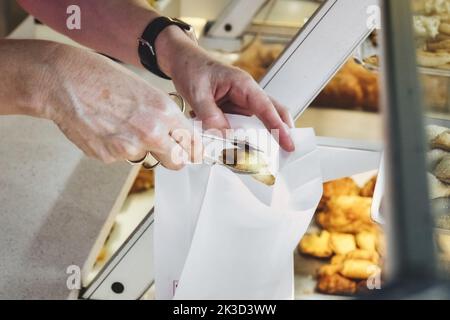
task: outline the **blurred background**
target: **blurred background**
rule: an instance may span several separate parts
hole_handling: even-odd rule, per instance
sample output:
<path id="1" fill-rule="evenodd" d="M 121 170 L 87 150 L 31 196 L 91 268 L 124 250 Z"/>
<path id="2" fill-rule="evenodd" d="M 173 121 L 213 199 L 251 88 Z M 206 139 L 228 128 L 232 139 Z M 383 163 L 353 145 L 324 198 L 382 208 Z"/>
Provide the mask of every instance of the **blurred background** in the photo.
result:
<path id="1" fill-rule="evenodd" d="M 26 16 L 26 14 L 20 7 L 15 0 L 0 0 L 0 37 L 4 36 L 14 29 Z"/>

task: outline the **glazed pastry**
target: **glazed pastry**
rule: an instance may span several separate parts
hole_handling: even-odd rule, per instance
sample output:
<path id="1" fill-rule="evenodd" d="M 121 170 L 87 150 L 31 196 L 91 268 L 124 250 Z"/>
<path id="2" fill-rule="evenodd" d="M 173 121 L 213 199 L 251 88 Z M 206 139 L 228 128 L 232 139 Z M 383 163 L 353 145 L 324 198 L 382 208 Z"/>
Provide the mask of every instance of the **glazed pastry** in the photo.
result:
<path id="1" fill-rule="evenodd" d="M 373 251 L 363 250 L 359 249 L 350 252 L 346 255 L 344 263 L 347 260 L 366 260 L 378 265 L 379 264 L 380 258 L 378 254 L 375 250 Z"/>
<path id="2" fill-rule="evenodd" d="M 265 167 L 261 168 L 260 172 L 257 174 L 251 176 L 256 180 L 261 182 L 268 186 L 271 186 L 275 184 L 276 180 L 275 176 L 272 174 L 267 167 Z"/>
<path id="3" fill-rule="evenodd" d="M 332 249 L 330 247 L 330 233 L 326 231 L 322 231 L 320 235 L 316 234 L 308 234 L 304 236 L 299 245 L 299 250 L 301 253 L 309 255 L 320 258 L 326 258 L 330 257 L 333 253 Z"/>
<path id="4" fill-rule="evenodd" d="M 316 216 L 317 223 L 325 229 L 330 231 L 356 234 L 362 231 L 372 231 L 378 229 L 372 220 L 370 215 L 370 211 L 372 200 L 372 198 L 369 198 L 357 196 L 340 196 L 338 197 L 334 197 L 329 201 L 327 203 L 327 207 L 325 211 L 319 212 Z"/>
<path id="5" fill-rule="evenodd" d="M 372 276 L 373 276 L 381 271 L 379 266 L 370 261 L 366 260 L 353 259 L 349 259 L 344 261 L 342 268 L 340 271 L 341 275 L 347 278 L 354 279 L 367 279 Z"/>
<path id="6" fill-rule="evenodd" d="M 356 250 L 356 245 L 355 238 L 352 234 L 336 233 L 331 233 L 330 238 L 330 246 L 334 253 L 338 255 L 345 255 L 350 252 Z"/>
<path id="7" fill-rule="evenodd" d="M 323 293 L 327 294 L 340 295 L 352 295 L 356 293 L 357 287 L 355 282 L 344 277 L 338 274 L 332 274 L 334 275 L 320 277 L 317 284 L 317 291 Z"/>
<path id="8" fill-rule="evenodd" d="M 340 264 L 334 264 L 329 265 L 325 265 L 319 268 L 318 272 L 318 276 L 320 277 L 327 276 L 331 276 L 339 273 L 342 268 L 342 265 Z"/>
<path id="9" fill-rule="evenodd" d="M 275 185 L 275 177 L 269 170 L 267 163 L 261 153 L 254 151 L 237 148 L 232 149 L 224 149 L 222 152 L 222 157 L 221 159 L 222 163 L 239 171 L 255 173 L 252 177 L 261 182 L 269 186 Z"/>
<path id="10" fill-rule="evenodd" d="M 377 74 L 368 70 L 353 60 L 355 59 L 350 59 L 331 80 L 313 103 L 316 106 L 330 107 L 346 109 L 361 109 L 369 111 L 378 111 L 379 103 L 379 79 Z"/>
<path id="11" fill-rule="evenodd" d="M 330 262 L 331 264 L 335 265 L 339 265 L 343 263 L 346 257 L 345 255 L 336 255 L 334 256 L 333 256 Z"/>
<path id="12" fill-rule="evenodd" d="M 324 183 L 323 188 L 323 195 L 319 205 L 319 210 L 325 208 L 326 203 L 333 197 L 339 196 L 346 195 L 350 196 L 359 194 L 360 190 L 358 186 L 353 179 L 349 178 L 340 179 Z"/>
<path id="13" fill-rule="evenodd" d="M 367 182 L 365 184 L 361 189 L 360 194 L 360 196 L 365 197 L 373 197 L 373 194 L 374 192 L 377 179 L 377 176 L 374 176 Z"/>
<path id="14" fill-rule="evenodd" d="M 359 249 L 366 250 L 372 252 L 376 251 L 376 247 L 377 235 L 378 234 L 371 232 L 364 231 L 359 233 L 356 236 L 356 243 Z"/>

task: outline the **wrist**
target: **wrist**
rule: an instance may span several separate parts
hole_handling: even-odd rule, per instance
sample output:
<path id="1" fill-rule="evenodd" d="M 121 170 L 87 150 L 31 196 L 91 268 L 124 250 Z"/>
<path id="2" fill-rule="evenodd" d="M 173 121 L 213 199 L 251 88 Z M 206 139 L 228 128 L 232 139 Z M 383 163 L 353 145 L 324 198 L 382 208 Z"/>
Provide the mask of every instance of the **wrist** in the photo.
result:
<path id="1" fill-rule="evenodd" d="M 180 61 L 180 52 L 186 52 L 189 47 L 197 46 L 182 29 L 181 30 L 178 26 L 172 25 L 164 29 L 158 36 L 155 41 L 155 49 L 157 62 L 159 67 L 165 74 L 171 78 L 173 78 L 176 67 L 176 63 Z"/>
<path id="2" fill-rule="evenodd" d="M 20 113 L 36 117 L 51 119 L 51 109 L 49 105 L 49 98 L 54 87 L 54 68 L 53 64 L 56 58 L 60 45 L 55 43 L 40 41 L 34 48 L 31 45 L 29 54 L 30 60 L 25 59 L 24 63 L 25 69 L 21 80 L 22 86 L 22 94 L 19 95 L 18 102 L 22 112 Z"/>

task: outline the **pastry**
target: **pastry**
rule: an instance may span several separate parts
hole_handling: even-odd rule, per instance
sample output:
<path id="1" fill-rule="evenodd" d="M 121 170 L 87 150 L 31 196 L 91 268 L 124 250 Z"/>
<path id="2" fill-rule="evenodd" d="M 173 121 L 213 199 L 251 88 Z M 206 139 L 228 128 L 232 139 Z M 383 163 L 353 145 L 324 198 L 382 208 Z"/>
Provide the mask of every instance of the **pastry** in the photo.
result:
<path id="1" fill-rule="evenodd" d="M 436 16 L 426 16 L 418 15 L 413 17 L 413 21 L 414 31 L 416 36 L 426 38 L 434 38 L 439 34 L 440 30 L 441 22 L 440 17 Z"/>
<path id="2" fill-rule="evenodd" d="M 334 275 L 319 277 L 317 285 L 317 291 L 327 294 L 342 295 L 352 295 L 356 293 L 357 287 L 355 282 L 344 277 L 338 274 L 332 274 Z"/>
<path id="3" fill-rule="evenodd" d="M 439 34 L 433 39 L 428 41 L 432 43 L 435 42 L 442 42 L 440 41 L 450 40 L 450 35 L 448 35 L 440 33 L 441 34 Z"/>
<path id="4" fill-rule="evenodd" d="M 430 143 L 431 144 L 433 140 L 434 140 L 441 134 L 448 130 L 446 127 L 443 127 L 435 125 L 430 125 L 426 127 L 426 130 L 427 138 Z"/>
<path id="5" fill-rule="evenodd" d="M 347 278 L 354 279 L 367 279 L 370 277 L 375 275 L 380 272 L 381 268 L 372 262 L 367 260 L 353 259 L 348 259 L 343 262 L 340 272 L 341 275 Z"/>
<path id="6" fill-rule="evenodd" d="M 269 186 L 275 185 L 275 177 L 270 171 L 267 163 L 262 154 L 256 151 L 239 148 L 234 148 L 232 149 L 224 149 L 222 152 L 221 162 L 228 167 L 232 168 L 238 171 L 253 173 L 252 177 L 261 182 Z"/>
<path id="7" fill-rule="evenodd" d="M 450 48 L 450 40 L 442 40 L 444 41 L 436 42 L 429 42 L 427 45 L 427 49 L 431 51 L 437 51 L 441 50 L 444 51 L 448 51 Z"/>
<path id="8" fill-rule="evenodd" d="M 373 197 L 373 195 L 377 179 L 377 176 L 373 176 L 369 181 L 367 181 L 361 189 L 360 194 L 360 196 L 365 197 Z"/>
<path id="9" fill-rule="evenodd" d="M 425 4 L 424 0 L 411 0 L 411 10 L 415 13 L 421 13 L 425 11 Z"/>
<path id="10" fill-rule="evenodd" d="M 330 257 L 333 253 L 332 249 L 330 247 L 330 233 L 326 231 L 321 231 L 320 235 L 316 234 L 308 234 L 304 236 L 299 245 L 299 251 L 304 254 L 311 255 L 315 257 L 322 258 L 326 258 Z"/>
<path id="11" fill-rule="evenodd" d="M 363 231 L 359 233 L 355 236 L 357 247 L 363 250 L 366 250 L 370 252 L 375 252 L 376 250 L 377 235 L 376 234 L 372 232 Z"/>
<path id="12" fill-rule="evenodd" d="M 446 151 L 439 149 L 435 149 L 430 151 L 427 153 L 427 160 L 428 166 L 431 171 L 433 171 L 436 167 L 449 153 L 446 152 Z"/>
<path id="13" fill-rule="evenodd" d="M 331 264 L 329 265 L 325 265 L 319 268 L 318 271 L 318 276 L 320 277 L 327 276 L 331 276 L 339 273 L 342 267 L 342 264 Z"/>
<path id="14" fill-rule="evenodd" d="M 447 0 L 421 0 L 424 1 L 424 12 L 427 14 L 442 14 L 449 13 L 450 11 L 450 2 Z"/>
<path id="15" fill-rule="evenodd" d="M 450 255 L 450 235 L 448 234 L 437 234 L 436 237 L 436 241 L 439 248 L 441 252 L 447 255 Z"/>
<path id="16" fill-rule="evenodd" d="M 261 173 L 253 175 L 252 176 L 254 179 L 268 186 L 272 186 L 275 184 L 276 180 L 275 176 L 269 172 L 265 173 Z"/>
<path id="17" fill-rule="evenodd" d="M 152 170 L 147 170 L 144 169 L 140 170 L 130 190 L 131 194 L 143 192 L 153 188 L 154 186 L 154 171 Z"/>
<path id="18" fill-rule="evenodd" d="M 339 265 L 343 263 L 343 262 L 346 258 L 346 256 L 344 255 L 336 255 L 331 258 L 330 263 L 333 265 Z"/>
<path id="19" fill-rule="evenodd" d="M 317 223 L 327 230 L 337 232 L 357 234 L 362 231 L 372 231 L 377 228 L 373 221 L 371 220 L 370 211 L 372 200 L 371 198 L 356 196 L 341 196 L 337 197 L 334 197 L 327 202 L 327 208 L 325 211 L 319 212 L 316 216 Z"/>
<path id="20" fill-rule="evenodd" d="M 421 75 L 420 80 L 421 80 L 422 90 L 424 93 L 424 105 L 428 106 L 434 110 L 443 112 L 447 112 L 448 96 L 447 89 L 448 87 L 447 78 L 433 76 L 427 75 Z M 439 68 L 444 67 L 440 65 Z"/>
<path id="21" fill-rule="evenodd" d="M 446 130 L 440 134 L 434 139 L 431 142 L 431 147 L 441 149 L 446 151 L 450 151 L 450 130 Z"/>
<path id="22" fill-rule="evenodd" d="M 344 262 L 348 260 L 366 260 L 378 265 L 380 261 L 380 258 L 378 254 L 375 250 L 371 251 L 358 249 L 347 253 L 346 257 L 345 258 Z"/>
<path id="23" fill-rule="evenodd" d="M 450 35 L 450 24 L 448 23 L 442 23 L 439 28 L 439 32 L 440 32 L 446 35 Z"/>
<path id="24" fill-rule="evenodd" d="M 378 111 L 379 103 L 379 79 L 377 74 L 370 71 L 354 61 L 354 59 L 350 59 L 331 80 L 315 100 L 313 105 L 318 106 L 339 108 L 346 109 L 361 109 L 369 111 Z"/>
<path id="25" fill-rule="evenodd" d="M 353 179 L 349 178 L 340 179 L 324 183 L 323 186 L 323 195 L 321 201 L 319 205 L 319 209 L 323 209 L 327 201 L 329 201 L 333 197 L 337 196 L 346 195 L 350 196 L 359 194 L 360 190 L 358 186 Z"/>
<path id="26" fill-rule="evenodd" d="M 450 183 L 450 155 L 447 155 L 442 159 L 436 167 L 434 171 L 435 176 L 441 181 L 445 183 Z"/>
<path id="27" fill-rule="evenodd" d="M 417 49 L 417 61 L 420 66 L 427 67 L 436 67 L 450 63 L 450 53 L 444 52 L 436 52 L 436 53 L 425 51 L 421 49 Z"/>
<path id="28" fill-rule="evenodd" d="M 431 200 L 441 198 L 450 197 L 450 186 L 445 183 L 442 182 L 432 174 L 428 173 L 428 180 L 430 191 L 430 196 Z"/>
<path id="29" fill-rule="evenodd" d="M 282 52 L 285 46 L 278 44 L 264 44 L 258 39 L 242 52 L 238 60 L 233 65 L 240 68 L 247 72 L 257 81 L 261 80 L 265 74 L 267 70 L 274 62 Z"/>
<path id="30" fill-rule="evenodd" d="M 333 77 L 316 99 L 313 104 L 317 106 L 329 107 L 343 109 L 362 109 L 364 97 L 364 92 L 357 77 L 349 72 L 344 68 L 343 68 Z"/>
<path id="31" fill-rule="evenodd" d="M 382 234 L 381 234 L 377 237 L 376 246 L 376 250 L 381 257 L 384 257 L 386 254 L 386 247 L 387 247 L 386 243 L 386 239 L 384 235 Z"/>
<path id="32" fill-rule="evenodd" d="M 338 233 L 333 232 L 330 236 L 330 246 L 334 253 L 338 255 L 345 255 L 350 252 L 356 250 L 356 244 L 354 235 L 350 234 Z"/>

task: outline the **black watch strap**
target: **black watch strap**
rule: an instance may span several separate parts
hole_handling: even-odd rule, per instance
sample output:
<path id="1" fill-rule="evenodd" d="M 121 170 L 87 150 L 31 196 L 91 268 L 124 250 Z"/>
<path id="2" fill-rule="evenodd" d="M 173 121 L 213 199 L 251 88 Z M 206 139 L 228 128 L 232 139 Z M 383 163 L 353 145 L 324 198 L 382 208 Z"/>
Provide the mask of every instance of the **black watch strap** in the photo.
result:
<path id="1" fill-rule="evenodd" d="M 141 62 L 144 67 L 151 72 L 156 75 L 165 79 L 171 80 L 164 72 L 162 72 L 158 65 L 155 46 L 155 42 L 159 34 L 167 27 L 171 25 L 175 25 L 179 27 L 186 32 L 191 31 L 192 27 L 180 20 L 167 17 L 158 17 L 151 21 L 148 25 L 139 39 L 139 44 L 138 51 Z"/>

